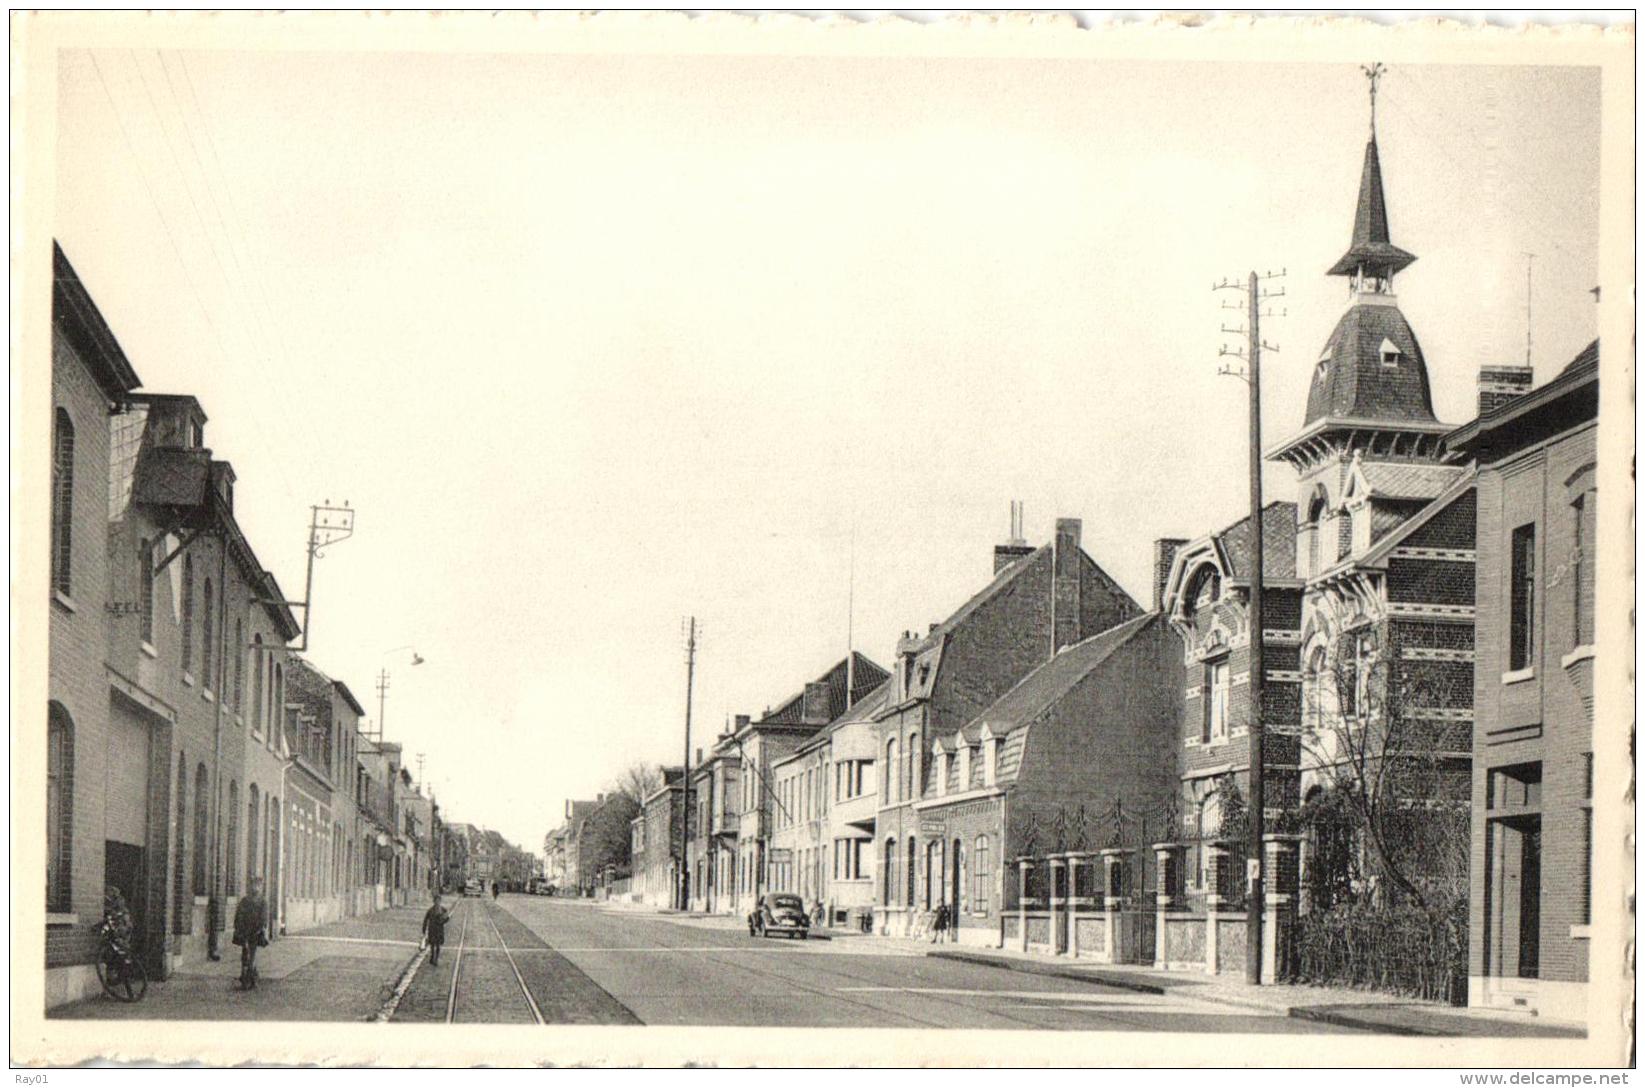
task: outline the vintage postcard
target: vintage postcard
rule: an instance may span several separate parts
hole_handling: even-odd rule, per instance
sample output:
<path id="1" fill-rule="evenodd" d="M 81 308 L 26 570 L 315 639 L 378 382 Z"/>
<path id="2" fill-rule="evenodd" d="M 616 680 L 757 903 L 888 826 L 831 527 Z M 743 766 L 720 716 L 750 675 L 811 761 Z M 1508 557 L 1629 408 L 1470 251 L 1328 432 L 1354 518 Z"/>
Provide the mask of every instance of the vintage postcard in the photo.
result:
<path id="1" fill-rule="evenodd" d="M 1619 1067 L 1633 1055 L 1634 28 L 1319 18 L 975 15 L 936 19 L 715 15 L 15 13 L 12 26 L 12 1060 L 473 1066 L 920 1065 Z"/>

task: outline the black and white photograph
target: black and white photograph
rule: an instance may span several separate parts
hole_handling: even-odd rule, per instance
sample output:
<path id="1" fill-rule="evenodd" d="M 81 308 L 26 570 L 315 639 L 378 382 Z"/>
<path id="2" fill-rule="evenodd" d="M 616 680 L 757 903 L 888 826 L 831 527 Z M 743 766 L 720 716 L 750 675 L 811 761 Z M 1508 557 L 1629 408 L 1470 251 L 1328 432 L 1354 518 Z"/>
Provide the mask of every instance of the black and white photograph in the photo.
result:
<path id="1" fill-rule="evenodd" d="M 613 1065 L 1626 1068 L 1633 1062 L 1634 30 L 1625 11 L 1607 26 L 1226 17 L 594 15 L 12 13 L 12 1064 Z"/>

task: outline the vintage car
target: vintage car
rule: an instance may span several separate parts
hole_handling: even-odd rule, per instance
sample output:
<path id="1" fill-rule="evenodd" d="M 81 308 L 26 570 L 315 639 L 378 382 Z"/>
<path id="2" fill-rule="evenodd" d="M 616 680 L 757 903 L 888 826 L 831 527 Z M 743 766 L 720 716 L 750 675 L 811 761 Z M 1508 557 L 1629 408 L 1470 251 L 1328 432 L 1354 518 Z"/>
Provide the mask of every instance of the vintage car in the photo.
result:
<path id="1" fill-rule="evenodd" d="M 463 896 L 484 896 L 484 885 L 479 879 L 471 878 L 464 883 L 463 892 Z"/>
<path id="2" fill-rule="evenodd" d="M 768 936 L 776 932 L 805 940 L 809 937 L 810 920 L 806 913 L 800 896 L 789 893 L 767 893 L 762 895 L 748 918 L 749 933 L 753 936 Z"/>

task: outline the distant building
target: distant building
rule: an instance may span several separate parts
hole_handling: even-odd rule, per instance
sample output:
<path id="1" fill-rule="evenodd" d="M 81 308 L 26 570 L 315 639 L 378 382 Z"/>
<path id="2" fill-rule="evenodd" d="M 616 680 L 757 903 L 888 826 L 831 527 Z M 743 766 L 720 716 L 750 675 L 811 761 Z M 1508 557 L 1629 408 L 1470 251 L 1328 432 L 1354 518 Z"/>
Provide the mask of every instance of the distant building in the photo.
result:
<path id="1" fill-rule="evenodd" d="M 662 782 L 645 800 L 632 822 L 632 872 L 631 895 L 633 900 L 661 907 L 673 906 L 677 903 L 682 794 L 684 775 L 680 767 L 660 768 Z"/>

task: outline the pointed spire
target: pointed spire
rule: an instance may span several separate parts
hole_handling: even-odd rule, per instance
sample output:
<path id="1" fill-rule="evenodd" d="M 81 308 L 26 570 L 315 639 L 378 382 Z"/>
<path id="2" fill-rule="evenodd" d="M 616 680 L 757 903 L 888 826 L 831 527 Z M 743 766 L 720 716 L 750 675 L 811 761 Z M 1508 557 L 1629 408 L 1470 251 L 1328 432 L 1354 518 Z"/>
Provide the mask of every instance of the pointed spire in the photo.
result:
<path id="1" fill-rule="evenodd" d="M 1377 83 L 1386 70 L 1379 63 L 1363 68 L 1370 84 L 1371 132 L 1366 148 L 1350 247 L 1341 259 L 1330 269 L 1328 274 L 1376 280 L 1384 289 L 1393 275 L 1415 261 L 1415 256 L 1391 243 L 1375 128 Z"/>

